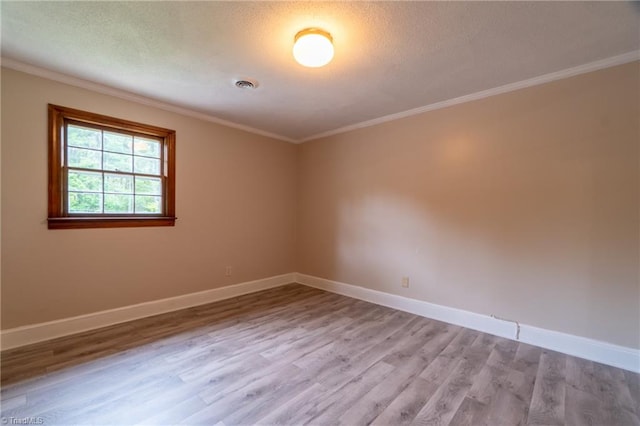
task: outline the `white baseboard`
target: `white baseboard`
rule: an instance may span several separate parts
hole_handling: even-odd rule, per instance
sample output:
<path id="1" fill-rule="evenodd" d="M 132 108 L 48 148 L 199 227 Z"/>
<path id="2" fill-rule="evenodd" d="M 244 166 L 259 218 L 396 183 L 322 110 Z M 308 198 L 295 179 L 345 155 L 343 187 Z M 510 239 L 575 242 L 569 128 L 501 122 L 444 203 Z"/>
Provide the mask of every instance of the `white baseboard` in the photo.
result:
<path id="1" fill-rule="evenodd" d="M 301 284 L 407 312 L 514 340 L 517 335 L 517 327 L 514 323 L 496 318 L 467 311 L 440 305 L 357 286 L 303 274 L 295 273 L 295 281 Z M 519 341 L 540 347 L 635 372 L 640 374 L 640 350 L 555 331 L 540 328 L 520 323 Z"/>
<path id="2" fill-rule="evenodd" d="M 0 347 L 5 350 L 120 323 L 226 299 L 288 284 L 294 282 L 430 318 L 510 339 L 516 340 L 517 328 L 514 323 L 480 314 L 339 282 L 298 273 L 291 273 L 209 290 L 107 310 L 79 316 L 0 331 Z M 520 324 L 520 332 L 519 341 L 627 370 L 640 373 L 640 350 L 524 324 Z"/>
<path id="3" fill-rule="evenodd" d="M 92 313 L 84 315 L 4 330 L 0 333 L 0 345 L 3 350 L 9 349 L 103 327 L 142 318 L 209 303 L 259 291 L 284 285 L 295 282 L 295 274 L 291 273 L 193 293 Z"/>

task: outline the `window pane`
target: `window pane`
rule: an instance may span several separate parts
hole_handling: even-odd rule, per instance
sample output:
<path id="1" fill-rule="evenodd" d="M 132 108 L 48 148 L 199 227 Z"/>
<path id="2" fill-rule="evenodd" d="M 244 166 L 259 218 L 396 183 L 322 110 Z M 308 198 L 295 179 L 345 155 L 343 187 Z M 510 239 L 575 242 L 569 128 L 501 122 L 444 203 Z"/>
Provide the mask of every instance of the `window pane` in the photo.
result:
<path id="1" fill-rule="evenodd" d="M 129 176 L 105 174 L 105 184 L 104 191 L 111 193 L 122 193 L 133 194 L 133 176 Z M 106 208 L 106 197 L 105 199 L 105 210 Z"/>
<path id="2" fill-rule="evenodd" d="M 160 158 L 160 153 L 161 145 L 159 141 L 151 139 L 142 138 L 135 136 L 134 151 L 135 155 L 141 155 L 151 157 Z"/>
<path id="3" fill-rule="evenodd" d="M 113 194 L 104 194 L 104 205 L 105 213 L 133 213 L 133 195 Z"/>
<path id="4" fill-rule="evenodd" d="M 71 167 L 83 168 L 92 169 L 101 169 L 101 157 L 102 155 L 100 151 L 95 151 L 77 148 L 73 148 L 69 147 L 68 150 L 68 165 Z"/>
<path id="5" fill-rule="evenodd" d="M 161 196 L 135 196 L 135 209 L 136 213 L 154 213 L 158 214 L 161 213 Z"/>
<path id="6" fill-rule="evenodd" d="M 97 193 L 68 192 L 69 213 L 102 213 L 102 193 Z"/>
<path id="7" fill-rule="evenodd" d="M 161 178 L 136 177 L 135 184 L 136 194 L 140 194 L 161 195 Z"/>
<path id="8" fill-rule="evenodd" d="M 101 131 L 96 129 L 86 128 L 70 124 L 67 127 L 67 145 L 86 148 L 101 149 L 102 145 L 101 142 Z"/>
<path id="9" fill-rule="evenodd" d="M 70 191 L 93 192 L 102 192 L 102 173 L 74 171 L 70 170 L 68 173 L 68 188 Z"/>
<path id="10" fill-rule="evenodd" d="M 104 150 L 109 151 L 128 154 L 132 154 L 133 140 L 133 136 L 117 133 L 108 132 L 104 131 Z"/>
<path id="11" fill-rule="evenodd" d="M 111 153 L 105 152 L 104 155 L 104 170 L 111 170 L 125 172 L 132 172 L 132 161 L 133 157 L 129 155 Z"/>
<path id="12" fill-rule="evenodd" d="M 135 172 L 138 173 L 150 174 L 159 175 L 160 173 L 160 159 L 154 159 L 142 157 L 135 157 Z"/>

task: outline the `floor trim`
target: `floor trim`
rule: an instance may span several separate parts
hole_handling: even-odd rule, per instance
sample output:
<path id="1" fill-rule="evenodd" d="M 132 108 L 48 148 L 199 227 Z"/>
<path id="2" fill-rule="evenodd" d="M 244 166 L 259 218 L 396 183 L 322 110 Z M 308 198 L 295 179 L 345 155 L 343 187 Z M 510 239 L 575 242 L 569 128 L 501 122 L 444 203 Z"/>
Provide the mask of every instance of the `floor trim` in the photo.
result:
<path id="1" fill-rule="evenodd" d="M 551 330 L 520 324 L 519 339 L 516 339 L 517 327 L 514 323 L 496 318 L 472 312 L 440 305 L 344 283 L 299 273 L 290 273 L 267 278 L 159 300 L 142 303 L 64 319 L 3 330 L 0 334 L 0 345 L 3 350 L 9 349 L 133 320 L 209 303 L 288 284 L 293 282 L 430 318 L 545 348 L 635 372 L 640 374 L 640 350 Z"/>
<path id="2" fill-rule="evenodd" d="M 271 277 L 183 295 L 108 310 L 57 320 L 3 330 L 0 334 L 0 345 L 3 350 L 9 349 L 103 327 L 155 315 L 209 303 L 292 283 L 296 280 L 294 273 L 290 273 Z"/>
<path id="3" fill-rule="evenodd" d="M 638 373 L 640 373 L 640 350 L 621 346 L 605 342 L 523 324 L 519 324 L 520 331 L 518 340 L 516 339 L 518 328 L 515 323 L 472 312 L 449 307 L 344 283 L 308 275 L 295 273 L 295 282 L 320 289 L 422 316 L 480 331 L 490 334 L 522 342 Z"/>

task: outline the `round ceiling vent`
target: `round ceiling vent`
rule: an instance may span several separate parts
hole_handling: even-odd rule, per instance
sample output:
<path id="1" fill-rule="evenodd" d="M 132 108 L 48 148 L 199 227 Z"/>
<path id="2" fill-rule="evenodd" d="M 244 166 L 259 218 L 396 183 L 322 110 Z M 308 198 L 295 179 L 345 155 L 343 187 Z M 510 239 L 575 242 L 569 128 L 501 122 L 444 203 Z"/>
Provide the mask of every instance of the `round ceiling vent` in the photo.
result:
<path id="1" fill-rule="evenodd" d="M 257 82 L 249 80 L 238 80 L 235 82 L 235 86 L 242 89 L 253 89 L 257 87 Z"/>

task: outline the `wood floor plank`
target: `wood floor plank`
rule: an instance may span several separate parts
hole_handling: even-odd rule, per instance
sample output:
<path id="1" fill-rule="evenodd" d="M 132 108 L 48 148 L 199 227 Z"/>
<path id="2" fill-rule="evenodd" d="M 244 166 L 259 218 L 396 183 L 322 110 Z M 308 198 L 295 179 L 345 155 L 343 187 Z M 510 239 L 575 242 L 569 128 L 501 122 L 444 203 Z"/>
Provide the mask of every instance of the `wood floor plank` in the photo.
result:
<path id="1" fill-rule="evenodd" d="M 407 315 L 397 315 L 392 310 L 380 308 L 370 314 L 361 321 L 355 321 L 345 329 L 331 341 L 330 345 L 325 346 L 320 350 L 315 351 L 297 360 L 295 364 L 301 368 L 314 368 L 319 365 L 324 365 L 328 362 L 335 362 L 349 348 L 361 352 L 363 347 L 366 347 L 371 340 L 379 336 L 378 333 L 383 332 L 388 335 L 408 322 Z"/>
<path id="2" fill-rule="evenodd" d="M 7 424 L 13 419 L 42 419 L 44 425 L 95 424 L 200 424 L 224 426 L 257 425 L 395 425 L 418 424 L 482 425 L 551 424 L 616 426 L 639 425 L 640 375 L 544 350 L 528 345 L 295 284 L 94 330 L 0 353 L 2 385 L 0 392 L 0 415 Z"/>
<path id="3" fill-rule="evenodd" d="M 493 348 L 486 363 L 478 375 L 469 391 L 468 396 L 486 405 L 490 405 L 494 396 L 501 390 L 512 387 L 508 379 L 511 371 L 509 366 L 514 360 L 518 346 L 518 343 L 514 341 L 499 341 Z"/>
<path id="4" fill-rule="evenodd" d="M 568 426 L 595 426 L 604 425 L 605 421 L 602 410 L 601 402 L 592 394 L 569 385 L 566 389 L 565 401 L 566 405 L 565 424 Z"/>
<path id="5" fill-rule="evenodd" d="M 303 418 L 303 423 L 322 424 L 336 424 L 341 415 L 363 396 L 381 382 L 384 382 L 394 370 L 394 367 L 382 362 L 378 362 L 364 372 L 333 392 L 329 392 L 327 396 L 311 404 L 311 408 L 307 409 Z M 293 424 L 297 424 L 296 418 Z"/>
<path id="6" fill-rule="evenodd" d="M 61 403 L 59 399 L 53 406 L 44 410 L 40 408 L 34 411 L 32 417 L 44 418 L 44 424 L 69 425 L 87 423 L 87 419 L 91 419 L 90 423 L 103 423 L 102 418 L 110 414 L 115 410 L 123 416 L 127 416 L 127 408 L 132 405 L 126 403 L 132 395 L 145 395 L 155 389 L 174 386 L 180 383 L 170 377 L 156 376 L 140 378 L 138 382 L 134 383 L 134 387 L 117 387 L 105 389 L 99 394 L 89 393 L 89 398 L 84 398 L 80 404 Z"/>
<path id="7" fill-rule="evenodd" d="M 391 325 L 385 328 L 386 331 L 379 333 L 376 339 L 370 339 L 366 347 L 362 348 L 355 347 L 351 348 L 349 344 L 342 348 L 341 354 L 329 362 L 322 365 L 315 380 L 327 387 L 338 387 L 355 377 L 375 363 L 386 357 L 384 356 L 397 349 L 402 347 L 402 341 L 407 339 L 403 332 L 397 331 L 411 326 L 412 320 L 407 323 L 399 325 L 398 327 Z"/>
<path id="8" fill-rule="evenodd" d="M 636 414 L 640 414 L 640 375 L 633 373 L 629 371 L 623 371 L 625 384 L 626 384 L 632 399 L 635 403 L 635 410 Z"/>
<path id="9" fill-rule="evenodd" d="M 297 367 L 291 364 L 287 364 L 280 368 L 274 368 L 264 374 L 257 372 L 251 379 L 243 381 L 241 385 L 231 388 L 227 391 L 212 393 L 208 391 L 199 394 L 208 405 L 205 409 L 185 419 L 184 424 L 203 424 L 210 425 L 222 420 L 226 424 L 251 424 L 250 416 L 254 413 L 259 413 L 263 410 L 271 408 L 271 400 L 278 397 L 284 397 L 293 398 L 291 394 L 283 395 L 278 392 L 297 394 L 307 387 L 312 386 L 312 379 Z M 228 417 L 232 418 L 231 422 L 224 419 Z"/>
<path id="10" fill-rule="evenodd" d="M 361 398 L 350 407 L 338 420 L 338 424 L 345 425 L 368 425 L 385 410 L 386 407 L 400 394 L 405 390 L 420 373 L 421 369 L 411 367 L 403 369 L 396 368 L 393 374 L 390 375 L 387 380 L 375 386 Z"/>
<path id="11" fill-rule="evenodd" d="M 528 417 L 530 403 L 533 393 L 541 353 L 543 349 L 519 342 L 514 359 L 509 366 L 509 372 L 506 379 L 507 386 L 517 399 L 525 403 L 525 417 Z"/>
<path id="12" fill-rule="evenodd" d="M 488 423 L 488 413 L 489 407 L 481 402 L 475 399 L 466 396 L 458 408 L 450 423 L 451 425 L 462 426 L 495 426 L 495 425 Z M 497 425 L 501 423 L 496 423 Z"/>
<path id="13" fill-rule="evenodd" d="M 471 346 L 463 351 L 459 356 L 455 358 L 456 366 L 447 377 L 436 392 L 418 414 L 412 424 L 421 425 L 448 425 L 458 410 L 472 385 L 475 378 L 485 364 L 494 346 L 486 343 L 496 341 L 490 336 L 485 342 L 485 336 L 479 335 Z"/>
<path id="14" fill-rule="evenodd" d="M 549 351 L 544 351 L 541 356 L 528 416 L 528 424 L 533 425 L 563 425 L 565 422 L 565 374 L 566 356 L 557 352 Z"/>
<path id="15" fill-rule="evenodd" d="M 509 372 L 505 369 L 493 366 L 486 363 L 478 374 L 467 394 L 467 396 L 486 405 L 491 404 L 493 397 L 502 389 L 507 385 L 507 379 Z"/>
<path id="16" fill-rule="evenodd" d="M 327 392 L 327 388 L 317 383 L 316 382 L 292 398 L 280 405 L 274 407 L 265 415 L 257 421 L 257 424 L 264 425 L 286 425 L 295 424 L 292 420 L 298 415 L 300 415 L 301 408 L 309 401 L 313 401 L 321 399 Z"/>
<path id="17" fill-rule="evenodd" d="M 486 410 L 487 425 L 525 425 L 528 413 L 528 404 L 520 399 L 512 391 L 503 388 L 496 392 Z"/>
<path id="18" fill-rule="evenodd" d="M 223 422 L 230 425 L 247 424 L 254 424 L 257 420 L 266 416 L 276 407 L 282 406 L 306 390 L 315 385 L 313 378 L 313 373 L 301 371 L 299 374 L 287 377 L 282 377 L 277 373 L 279 379 L 283 381 L 270 384 L 270 387 L 258 394 L 259 398 L 249 404 L 244 403 L 240 405 L 230 414 L 223 418 Z"/>
<path id="19" fill-rule="evenodd" d="M 428 381 L 441 384 L 446 381 L 449 374 L 457 365 L 463 352 L 478 338 L 479 333 L 473 330 L 465 329 L 461 329 L 456 336 L 446 348 L 438 356 L 420 376 L 422 378 Z"/>
<path id="20" fill-rule="evenodd" d="M 390 425 L 401 426 L 410 424 L 425 404 L 437 390 L 438 385 L 427 381 L 418 377 L 416 377 L 405 389 L 401 391 L 395 399 L 373 420 L 372 425 L 381 426 L 386 426 Z"/>
<path id="21" fill-rule="evenodd" d="M 375 387 L 340 417 L 339 422 L 346 425 L 353 424 L 368 424 L 384 411 L 389 404 L 399 395 L 403 393 L 433 361 L 454 338 L 455 333 L 449 333 L 445 324 L 437 323 L 430 328 L 420 328 L 405 336 L 395 344 L 393 350 L 383 358 L 384 363 L 388 360 L 396 364 L 394 373 L 389 379 Z M 420 378 L 420 382 L 427 382 Z"/>
<path id="22" fill-rule="evenodd" d="M 138 422 L 137 425 L 142 426 L 173 425 L 179 424 L 186 418 L 194 413 L 199 412 L 207 406 L 202 399 L 196 395 L 194 396 L 188 396 L 180 402 L 174 405 L 166 406 L 156 410 L 147 417 Z"/>
<path id="23" fill-rule="evenodd" d="M 436 321 L 432 321 L 418 317 L 406 326 L 405 331 L 397 334 L 388 338 L 389 342 L 381 342 L 392 348 L 389 354 L 384 357 L 385 362 L 396 367 L 402 366 L 404 362 L 412 357 L 420 349 L 427 343 L 432 341 L 448 333 L 447 325 Z"/>
<path id="24" fill-rule="evenodd" d="M 8 412 L 15 410 L 22 409 L 26 405 L 27 401 L 26 395 L 21 395 L 14 397 L 1 400 L 0 403 L 3 413 Z"/>
<path id="25" fill-rule="evenodd" d="M 612 367 L 597 363 L 593 363 L 595 376 L 600 390 L 599 396 L 604 408 L 602 413 L 605 422 L 612 424 L 629 425 L 640 426 L 640 420 L 636 412 L 636 408 L 637 404 L 633 401 L 628 387 L 624 379 L 624 373 L 620 370 Z"/>

